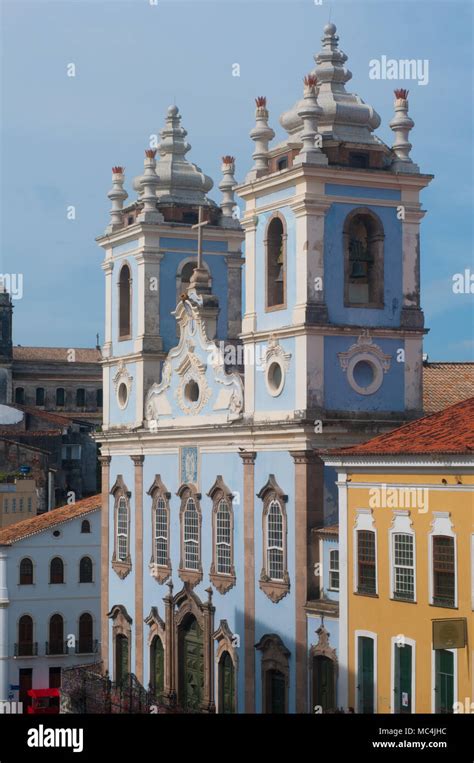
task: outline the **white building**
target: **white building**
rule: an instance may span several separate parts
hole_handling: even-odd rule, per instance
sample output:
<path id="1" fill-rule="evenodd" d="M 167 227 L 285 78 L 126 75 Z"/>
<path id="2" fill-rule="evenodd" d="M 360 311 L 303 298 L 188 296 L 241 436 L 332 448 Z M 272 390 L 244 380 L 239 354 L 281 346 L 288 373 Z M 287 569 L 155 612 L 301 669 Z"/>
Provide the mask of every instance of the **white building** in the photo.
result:
<path id="1" fill-rule="evenodd" d="M 93 496 L 42 515 L 24 520 L 0 531 L 0 700 L 18 700 L 27 705 L 27 689 L 57 687 L 61 684 L 61 669 L 78 664 L 88 664 L 99 660 L 99 645 L 100 599 L 99 595 L 100 555 L 100 496 Z"/>

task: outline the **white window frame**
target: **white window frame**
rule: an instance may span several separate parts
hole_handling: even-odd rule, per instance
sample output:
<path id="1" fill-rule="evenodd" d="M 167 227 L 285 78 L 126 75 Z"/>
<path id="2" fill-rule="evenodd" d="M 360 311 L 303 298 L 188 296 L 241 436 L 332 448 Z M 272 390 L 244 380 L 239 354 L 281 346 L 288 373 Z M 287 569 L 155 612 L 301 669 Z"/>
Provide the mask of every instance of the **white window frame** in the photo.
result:
<path id="1" fill-rule="evenodd" d="M 122 562 L 126 562 L 129 555 L 129 508 L 127 500 L 125 496 L 120 496 L 118 501 L 117 510 L 117 561 Z M 123 507 L 125 510 L 125 514 L 126 532 L 120 532 L 120 514 Z M 121 538 L 125 538 L 125 556 L 122 555 L 120 549 L 120 542 Z"/>
<path id="2" fill-rule="evenodd" d="M 358 593 L 359 582 L 358 577 L 358 530 L 374 532 L 375 536 L 375 595 L 379 594 L 378 555 L 378 533 L 376 528 L 372 509 L 368 509 L 357 509 L 356 514 L 356 522 L 353 531 L 353 592 Z"/>
<path id="3" fill-rule="evenodd" d="M 390 598 L 396 601 L 405 601 L 417 603 L 417 575 L 416 552 L 416 535 L 413 529 L 413 523 L 410 518 L 410 510 L 395 510 L 393 513 L 393 520 L 392 525 L 389 531 L 389 554 L 390 576 Z M 395 535 L 403 534 L 412 535 L 413 539 L 413 575 L 414 599 L 406 599 L 395 597 L 395 560 L 394 543 Z"/>
<path id="4" fill-rule="evenodd" d="M 458 607 L 458 564 L 457 541 L 457 536 L 453 528 L 454 527 L 450 517 L 450 512 L 433 512 L 433 519 L 431 525 L 431 530 L 428 536 L 428 570 L 429 592 L 429 601 L 430 605 L 437 606 L 433 601 L 434 593 L 433 554 L 433 537 L 440 535 L 448 536 L 454 538 L 454 550 L 455 594 L 453 607 L 444 607 L 440 606 L 441 609 L 452 609 Z"/>
<path id="5" fill-rule="evenodd" d="M 339 552 L 339 548 L 328 549 L 328 591 L 339 592 L 340 590 L 340 575 Z M 337 572 L 339 583 L 338 587 L 336 588 L 331 585 L 331 573 Z M 332 567 L 331 558 L 332 554 L 337 554 L 337 571 Z"/>

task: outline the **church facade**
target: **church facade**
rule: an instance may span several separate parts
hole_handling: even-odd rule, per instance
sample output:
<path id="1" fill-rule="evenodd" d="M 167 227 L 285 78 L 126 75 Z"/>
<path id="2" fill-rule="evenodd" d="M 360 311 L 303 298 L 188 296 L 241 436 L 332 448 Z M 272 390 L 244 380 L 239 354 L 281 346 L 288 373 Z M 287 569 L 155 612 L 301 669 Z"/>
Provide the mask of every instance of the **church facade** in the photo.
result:
<path id="1" fill-rule="evenodd" d="M 104 251 L 106 322 L 103 355 L 104 421 L 100 435 L 102 471 L 102 658 L 111 678 L 119 683 L 131 671 L 164 702 L 200 712 L 298 713 L 335 711 L 346 678 L 338 665 L 338 596 L 339 580 L 336 472 L 323 464 L 318 452 L 334 446 L 354 445 L 420 414 L 422 407 L 422 344 L 424 324 L 420 301 L 419 262 L 420 191 L 431 181 L 410 158 L 407 91 L 395 91 L 394 146 L 388 147 L 373 133 L 381 121 L 375 110 L 344 88 L 351 77 L 333 24 L 328 24 L 300 100 L 279 119 L 288 137 L 275 146 L 265 97 L 256 98 L 253 165 L 242 184 L 236 185 L 234 158 L 223 157 L 220 207 L 208 197 L 213 182 L 185 157 L 190 148 L 177 106 L 169 107 L 158 150 L 146 149 L 143 174 L 132 182 L 137 199 L 126 205 L 123 167 L 113 167 L 111 221 L 98 242 Z M 235 190 L 245 205 L 242 216 L 235 215 Z"/>

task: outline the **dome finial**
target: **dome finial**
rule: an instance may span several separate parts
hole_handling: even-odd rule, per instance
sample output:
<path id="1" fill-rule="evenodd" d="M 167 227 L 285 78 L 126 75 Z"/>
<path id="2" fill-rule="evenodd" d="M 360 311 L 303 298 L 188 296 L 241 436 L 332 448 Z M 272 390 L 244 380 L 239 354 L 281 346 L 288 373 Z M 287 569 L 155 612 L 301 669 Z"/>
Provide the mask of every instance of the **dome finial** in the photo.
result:
<path id="1" fill-rule="evenodd" d="M 111 233 L 118 228 L 122 227 L 122 213 L 124 201 L 128 198 L 128 193 L 123 187 L 125 178 L 123 166 L 114 166 L 112 169 L 112 188 L 107 195 L 112 202 L 112 206 L 110 212 L 110 222 L 106 230 L 107 233 Z"/>
<path id="2" fill-rule="evenodd" d="M 328 159 L 315 139 L 318 137 L 317 128 L 317 120 L 321 116 L 322 111 L 317 102 L 317 78 L 312 72 L 304 77 L 304 97 L 303 104 L 298 113 L 303 122 L 303 126 L 301 137 L 303 144 L 301 151 L 296 157 L 294 161 L 294 165 L 304 163 L 322 165 L 328 165 Z"/>
<path id="3" fill-rule="evenodd" d="M 255 150 L 252 156 L 254 160 L 254 165 L 246 177 L 246 182 L 250 182 L 255 179 L 268 172 L 268 148 L 270 140 L 274 139 L 275 133 L 268 123 L 269 113 L 266 107 L 267 101 L 266 96 L 260 96 L 255 99 L 256 107 L 255 115 L 256 121 L 255 127 L 251 130 L 250 135 L 251 139 L 255 142 Z"/>

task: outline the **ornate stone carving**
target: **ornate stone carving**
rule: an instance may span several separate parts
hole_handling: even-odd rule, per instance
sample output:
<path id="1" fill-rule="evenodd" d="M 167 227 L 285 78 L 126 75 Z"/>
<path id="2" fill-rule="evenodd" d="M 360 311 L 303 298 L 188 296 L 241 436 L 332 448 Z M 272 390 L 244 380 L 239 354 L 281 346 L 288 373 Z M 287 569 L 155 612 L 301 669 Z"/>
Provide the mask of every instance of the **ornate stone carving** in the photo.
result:
<path id="1" fill-rule="evenodd" d="M 384 374 L 386 374 L 390 368 L 391 362 L 391 356 L 384 353 L 382 349 L 376 344 L 370 336 L 369 330 L 364 330 L 353 345 L 345 352 L 338 353 L 339 362 L 343 371 L 346 372 L 348 381 L 351 387 L 357 392 L 364 395 L 372 394 L 379 389 L 382 383 Z M 360 386 L 354 377 L 354 369 L 357 364 L 364 361 L 372 367 L 373 373 L 372 381 L 365 387 Z"/>
<path id="2" fill-rule="evenodd" d="M 130 552 L 130 501 L 131 493 L 128 489 L 123 479 L 122 475 L 118 474 L 115 482 L 110 491 L 114 498 L 114 546 L 111 565 L 116 574 L 123 580 L 129 574 L 132 568 L 132 564 Z M 119 502 L 121 498 L 125 499 L 127 511 L 127 555 L 125 560 L 119 559 L 117 547 L 117 527 Z"/>
<path id="3" fill-rule="evenodd" d="M 263 502 L 262 523 L 263 551 L 263 558 L 265 561 L 260 574 L 259 587 L 273 603 L 277 603 L 289 593 L 290 589 L 290 580 L 287 565 L 287 519 L 285 505 L 288 500 L 288 496 L 283 491 L 278 484 L 273 474 L 270 474 L 266 483 L 261 489 L 257 495 Z M 271 504 L 275 501 L 279 503 L 282 518 L 283 560 L 283 574 L 282 579 L 271 578 L 266 565 L 268 540 L 267 521 L 268 514 Z"/>
<path id="4" fill-rule="evenodd" d="M 236 582 L 236 578 L 234 562 L 234 522 L 233 493 L 225 484 L 221 475 L 218 475 L 214 484 L 209 491 L 208 495 L 213 502 L 212 519 L 212 560 L 210 572 L 210 580 L 217 590 L 223 595 L 232 588 Z M 217 569 L 217 514 L 220 504 L 223 499 L 226 503 L 228 508 L 230 519 L 230 573 L 220 573 Z"/>
<path id="5" fill-rule="evenodd" d="M 118 404 L 121 409 L 125 409 L 127 406 L 131 391 L 132 388 L 133 378 L 130 374 L 124 362 L 121 361 L 118 366 L 115 374 L 112 379 L 117 399 Z M 121 398 L 120 389 L 122 384 L 124 384 L 126 388 L 126 394 L 125 398 Z"/>

